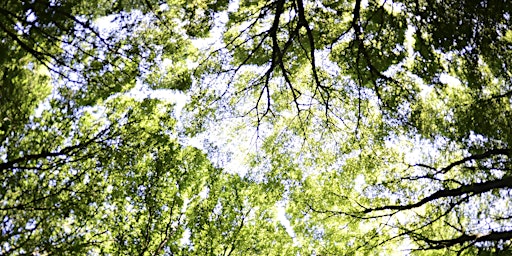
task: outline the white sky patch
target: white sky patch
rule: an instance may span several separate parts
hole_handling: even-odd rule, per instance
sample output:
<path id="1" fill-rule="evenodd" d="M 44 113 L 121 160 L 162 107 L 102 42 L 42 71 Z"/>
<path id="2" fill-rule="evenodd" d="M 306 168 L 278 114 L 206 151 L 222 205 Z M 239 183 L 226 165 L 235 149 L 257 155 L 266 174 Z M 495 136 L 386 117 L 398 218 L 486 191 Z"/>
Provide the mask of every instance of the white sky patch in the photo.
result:
<path id="1" fill-rule="evenodd" d="M 279 202 L 276 204 L 277 212 L 277 220 L 285 227 L 286 231 L 288 234 L 292 239 L 294 244 L 296 244 L 297 243 L 296 236 L 292 227 L 291 226 L 290 221 L 287 219 L 286 214 L 285 208 L 284 206 L 284 202 Z"/>
<path id="2" fill-rule="evenodd" d="M 180 244 L 183 245 L 190 244 L 190 240 L 191 232 L 189 229 L 185 229 L 183 233 L 183 235 L 180 241 Z"/>
<path id="3" fill-rule="evenodd" d="M 239 8 L 239 1 L 230 1 L 229 5 L 228 6 L 228 12 L 236 12 Z"/>
<path id="4" fill-rule="evenodd" d="M 128 96 L 132 97 L 137 100 L 142 100 L 148 98 L 152 99 L 156 99 L 167 102 L 175 103 L 174 111 L 175 111 L 177 117 L 179 117 L 182 110 L 188 99 L 188 97 L 183 93 L 175 90 L 167 89 L 163 89 L 153 90 L 146 88 L 141 82 L 137 82 L 136 86 L 127 93 Z"/>
<path id="5" fill-rule="evenodd" d="M 369 4 L 369 1 L 367 0 L 362 0 L 360 3 L 360 4 L 363 8 L 367 8 Z"/>
<path id="6" fill-rule="evenodd" d="M 381 0 L 380 3 L 380 4 L 384 6 L 385 9 L 389 12 L 393 14 L 398 14 L 406 7 L 401 3 L 397 3 L 392 1 L 386 0 Z"/>
<path id="7" fill-rule="evenodd" d="M 208 187 L 204 187 L 204 189 L 198 194 L 201 199 L 205 199 L 207 198 L 209 194 L 209 190 Z"/>
<path id="8" fill-rule="evenodd" d="M 405 44 L 407 52 L 408 57 L 411 58 L 413 55 L 415 51 L 413 46 L 415 42 L 415 40 L 413 36 L 416 31 L 415 27 L 411 26 L 413 25 L 408 25 L 408 26 L 405 33 Z M 412 62 L 415 59 L 411 59 Z"/>
<path id="9" fill-rule="evenodd" d="M 45 101 L 41 102 L 35 110 L 34 116 L 37 118 L 39 118 L 41 117 L 43 112 L 47 110 L 50 110 L 51 108 L 50 102 L 47 100 L 43 100 Z"/>
<path id="10" fill-rule="evenodd" d="M 365 184 L 366 184 L 364 175 L 363 174 L 359 174 L 354 180 L 354 186 L 355 190 L 359 193 L 362 193 L 362 190 Z"/>
<path id="11" fill-rule="evenodd" d="M 162 4 L 159 6 L 159 10 L 162 11 L 168 11 L 169 9 L 169 8 L 168 4 L 164 4 L 166 3 Z"/>
<path id="12" fill-rule="evenodd" d="M 460 86 L 461 84 L 460 80 L 455 77 L 445 73 L 442 73 L 440 76 L 440 81 L 445 84 L 455 86 Z"/>
<path id="13" fill-rule="evenodd" d="M 120 25 L 122 24 L 118 23 L 116 24 L 114 21 L 116 17 L 116 15 L 109 15 L 107 16 L 101 17 L 94 20 L 94 24 L 98 29 L 101 37 L 107 37 L 109 32 L 115 30 L 121 30 Z"/>

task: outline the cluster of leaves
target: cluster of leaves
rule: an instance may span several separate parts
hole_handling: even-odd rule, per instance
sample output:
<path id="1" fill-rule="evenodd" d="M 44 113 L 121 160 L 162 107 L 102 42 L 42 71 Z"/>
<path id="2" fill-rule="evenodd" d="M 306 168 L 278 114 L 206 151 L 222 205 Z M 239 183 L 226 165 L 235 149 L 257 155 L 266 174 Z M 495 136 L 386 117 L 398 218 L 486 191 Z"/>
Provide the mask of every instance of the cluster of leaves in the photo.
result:
<path id="1" fill-rule="evenodd" d="M 96 1 L 8 0 L 0 9 L 0 217 L 0 253 L 5 254 L 125 254 L 154 255 L 195 254 L 228 255 L 233 254 L 342 255 L 406 253 L 428 255 L 510 253 L 512 230 L 510 205 L 512 156 L 512 33 L 509 1 L 404 0 L 400 1 L 314 1 L 294 0 L 252 1 L 172 0 Z M 233 173 L 211 164 L 219 145 L 227 151 L 237 145 L 247 161 L 235 163 L 249 171 Z M 168 88 L 186 94 L 189 100 L 181 115 L 169 100 L 150 97 L 134 90 L 142 88 L 162 95 Z M 224 133 L 237 139 L 208 138 L 207 154 L 184 143 L 191 136 L 213 136 Z M 244 145 L 255 132 L 255 148 Z M 286 214 L 277 214 L 280 205 L 285 205 Z"/>

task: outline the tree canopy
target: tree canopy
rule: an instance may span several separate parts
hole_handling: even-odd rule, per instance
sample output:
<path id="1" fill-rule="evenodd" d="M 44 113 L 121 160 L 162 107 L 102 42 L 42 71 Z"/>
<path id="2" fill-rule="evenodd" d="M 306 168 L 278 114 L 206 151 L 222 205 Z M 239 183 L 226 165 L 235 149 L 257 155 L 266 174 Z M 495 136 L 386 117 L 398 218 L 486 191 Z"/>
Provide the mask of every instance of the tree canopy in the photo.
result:
<path id="1" fill-rule="evenodd" d="M 271 0 L 193 1 L 7 0 L 0 8 L 0 255 L 498 255 L 512 254 L 512 26 L 510 1 L 359 0 L 341 1 Z"/>

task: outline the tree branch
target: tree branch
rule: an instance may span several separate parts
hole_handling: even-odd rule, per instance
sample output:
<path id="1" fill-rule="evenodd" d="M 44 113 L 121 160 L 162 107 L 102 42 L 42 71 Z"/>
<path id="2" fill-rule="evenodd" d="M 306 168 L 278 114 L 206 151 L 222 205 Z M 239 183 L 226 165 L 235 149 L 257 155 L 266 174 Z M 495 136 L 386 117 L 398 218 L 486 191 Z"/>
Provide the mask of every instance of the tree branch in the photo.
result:
<path id="1" fill-rule="evenodd" d="M 475 234 L 467 235 L 469 234 L 464 234 L 458 237 L 451 239 L 438 240 L 434 240 L 426 238 L 422 238 L 422 240 L 431 245 L 423 250 L 440 249 L 450 247 L 456 245 L 463 244 L 469 242 L 473 243 L 482 242 L 487 242 L 507 240 L 512 240 L 512 231 L 504 231 L 498 232 L 492 231 L 487 234 Z"/>
<path id="2" fill-rule="evenodd" d="M 461 196 L 467 194 L 479 194 L 487 192 L 496 189 L 508 188 L 512 188 L 512 176 L 507 176 L 503 178 L 496 180 L 479 183 L 468 184 L 459 187 L 455 189 L 448 189 L 440 190 L 428 196 L 417 202 L 412 204 L 402 205 L 390 205 L 374 208 L 369 208 L 364 210 L 363 212 L 366 213 L 385 210 L 407 210 L 419 207 L 425 204 L 441 198 Z"/>

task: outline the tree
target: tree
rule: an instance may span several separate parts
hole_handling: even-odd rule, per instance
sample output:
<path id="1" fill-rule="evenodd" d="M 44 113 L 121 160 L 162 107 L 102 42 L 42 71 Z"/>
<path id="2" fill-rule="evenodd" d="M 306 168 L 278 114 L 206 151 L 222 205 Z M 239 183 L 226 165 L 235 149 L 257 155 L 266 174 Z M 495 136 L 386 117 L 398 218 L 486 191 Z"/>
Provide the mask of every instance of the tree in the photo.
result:
<path id="1" fill-rule="evenodd" d="M 254 250 L 263 251 L 278 247 L 285 251 L 288 237 L 270 209 L 278 198 L 262 191 L 257 185 L 214 167 L 200 150 L 178 143 L 175 120 L 172 116 L 174 104 L 157 99 L 138 99 L 131 90 L 141 80 L 162 82 L 160 74 L 148 74 L 160 57 L 157 48 L 164 46 L 176 51 L 174 55 L 167 48 L 164 56 L 182 56 L 191 52 L 182 36 L 148 26 L 159 19 L 148 1 L 141 3 L 116 3 L 114 7 L 108 2 L 9 1 L 1 8 L 2 64 L 0 152 L 1 160 L 1 253 L 10 255 L 33 254 L 37 255 L 128 254 L 150 255 L 171 254 L 231 253 Z M 101 28 L 94 20 L 106 16 L 114 20 L 109 28 Z M 186 80 L 162 81 L 175 84 L 177 88 L 186 87 Z M 272 243 L 270 237 L 282 237 L 282 242 Z M 165 40 L 177 40 L 166 46 Z M 241 234 L 252 239 L 240 239 Z"/>
<path id="2" fill-rule="evenodd" d="M 211 97 L 202 96 L 192 103 L 202 106 L 215 106 L 211 116 L 233 115 L 251 117 L 262 141 L 261 152 L 256 154 L 254 164 L 266 172 L 269 177 L 276 177 L 290 185 L 289 211 L 296 233 L 317 246 L 315 250 L 320 254 L 339 254 L 353 252 L 384 250 L 394 251 L 400 245 L 414 253 L 477 253 L 480 249 L 502 251 L 510 244 L 510 214 L 508 210 L 510 185 L 510 91 L 510 4 L 506 1 L 446 1 L 442 3 L 432 1 L 356 2 L 325 1 L 317 2 L 293 1 L 240 1 L 235 11 L 229 13 L 223 47 L 208 56 L 205 62 L 221 63 L 213 74 L 230 78 L 232 82 L 219 89 L 196 84 Z"/>
<path id="3" fill-rule="evenodd" d="M 149 254 L 312 254 L 319 255 L 396 253 L 427 254 L 507 254 L 512 236 L 510 225 L 511 153 L 511 26 L 509 1 L 341 1 L 118 1 L 36 1 L 8 1 L 0 10 L 2 85 L 0 89 L 2 200 L 2 252 L 18 254 L 29 252 L 72 254 L 100 253 Z M 133 88 L 152 90 L 172 89 L 191 98 L 180 116 L 170 103 L 149 97 L 138 101 Z M 229 161 L 232 143 L 240 147 L 248 173 L 233 174 L 209 162 Z M 208 137 L 206 155 L 182 142 L 197 135 Z M 285 204 L 293 232 L 288 233 L 275 214 L 278 202 Z M 235 142 L 213 137 L 222 133 L 237 137 Z M 256 148 L 245 145 L 255 134 Z M 211 47 L 199 44 L 214 41 Z"/>

